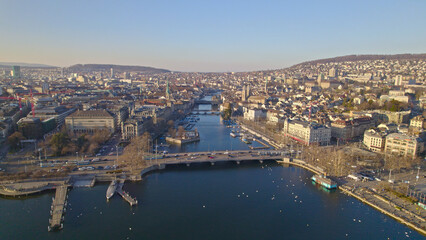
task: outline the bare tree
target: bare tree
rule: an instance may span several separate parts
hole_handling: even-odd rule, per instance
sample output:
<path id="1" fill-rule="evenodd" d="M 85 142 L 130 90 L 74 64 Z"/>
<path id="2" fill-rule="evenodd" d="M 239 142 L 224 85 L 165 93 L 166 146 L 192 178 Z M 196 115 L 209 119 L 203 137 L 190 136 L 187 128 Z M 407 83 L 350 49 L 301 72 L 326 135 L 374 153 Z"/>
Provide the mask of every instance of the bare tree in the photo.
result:
<path id="1" fill-rule="evenodd" d="M 119 161 L 122 164 L 128 165 L 132 168 L 130 169 L 146 167 L 147 163 L 144 159 L 144 155 L 145 157 L 151 150 L 151 135 L 147 132 L 146 132 L 141 136 L 139 136 L 132 139 L 130 143 L 124 150 L 122 155 L 120 156 Z"/>

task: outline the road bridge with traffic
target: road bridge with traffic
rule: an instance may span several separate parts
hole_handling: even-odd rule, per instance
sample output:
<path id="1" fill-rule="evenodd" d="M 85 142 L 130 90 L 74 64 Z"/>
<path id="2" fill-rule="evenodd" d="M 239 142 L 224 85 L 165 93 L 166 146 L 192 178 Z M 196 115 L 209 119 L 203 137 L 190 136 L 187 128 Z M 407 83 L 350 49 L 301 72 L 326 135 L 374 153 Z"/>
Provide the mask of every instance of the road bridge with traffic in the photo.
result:
<path id="1" fill-rule="evenodd" d="M 274 150 L 264 151 L 242 150 L 236 151 L 225 151 L 199 152 L 179 153 L 159 155 L 153 157 L 147 161 L 151 163 L 151 165 L 157 165 L 184 164 L 189 165 L 192 163 L 209 163 L 213 165 L 218 162 L 234 162 L 239 164 L 243 161 L 257 161 L 262 162 L 266 160 L 281 160 L 286 157 L 294 157 L 296 153 L 292 153 L 289 151 L 284 151 Z"/>

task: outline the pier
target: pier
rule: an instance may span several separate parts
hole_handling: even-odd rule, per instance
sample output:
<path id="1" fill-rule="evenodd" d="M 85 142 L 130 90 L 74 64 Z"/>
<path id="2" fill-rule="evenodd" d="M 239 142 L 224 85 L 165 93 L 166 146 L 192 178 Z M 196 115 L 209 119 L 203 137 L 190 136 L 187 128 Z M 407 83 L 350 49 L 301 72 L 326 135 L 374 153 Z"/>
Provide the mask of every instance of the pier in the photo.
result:
<path id="1" fill-rule="evenodd" d="M 117 193 L 122 196 L 123 199 L 127 201 L 130 205 L 130 206 L 137 205 L 138 203 L 138 201 L 122 189 L 124 184 L 124 181 L 126 180 L 120 180 L 120 181 L 116 190 Z"/>
<path id="2" fill-rule="evenodd" d="M 68 186 L 67 185 L 63 185 L 56 188 L 56 191 L 55 196 L 52 203 L 51 210 L 51 218 L 49 221 L 48 231 L 52 231 L 58 229 L 62 229 L 63 227 L 62 220 L 63 222 L 63 216 L 66 210 L 66 202 Z"/>
<path id="3" fill-rule="evenodd" d="M 260 139 L 256 139 L 256 141 L 262 145 L 264 146 L 258 147 L 249 146 L 250 149 L 253 150 L 269 149 L 270 147 L 265 143 L 261 140 Z"/>

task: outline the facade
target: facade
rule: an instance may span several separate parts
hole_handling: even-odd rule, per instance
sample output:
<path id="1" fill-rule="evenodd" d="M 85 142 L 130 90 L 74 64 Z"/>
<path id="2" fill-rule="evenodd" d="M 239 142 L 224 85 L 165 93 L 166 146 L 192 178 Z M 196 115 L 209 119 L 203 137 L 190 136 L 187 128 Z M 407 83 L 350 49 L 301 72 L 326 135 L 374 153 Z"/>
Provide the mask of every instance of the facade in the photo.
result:
<path id="1" fill-rule="evenodd" d="M 391 133 L 386 137 L 385 152 L 385 153 L 414 158 L 424 151 L 424 142 L 419 138 L 414 137 L 399 133 Z"/>
<path id="2" fill-rule="evenodd" d="M 361 117 L 351 120 L 337 120 L 331 123 L 331 136 L 337 139 L 346 141 L 363 135 L 365 131 L 366 130 L 370 128 L 375 127 L 375 122 L 372 118 L 368 117 Z"/>
<path id="3" fill-rule="evenodd" d="M 385 147 L 386 137 L 385 138 L 386 135 L 382 132 L 377 131 L 373 129 L 369 129 L 371 130 L 366 130 L 364 133 L 364 137 L 363 142 L 366 147 L 371 151 L 376 152 L 381 152 L 383 151 Z"/>
<path id="4" fill-rule="evenodd" d="M 48 107 L 44 107 L 33 110 L 36 118 L 40 118 L 41 121 L 52 118 L 52 117 L 55 118 L 57 126 L 58 125 L 62 125 L 64 122 L 66 117 L 72 113 L 77 109 L 73 108 L 67 108 L 63 106 L 53 107 L 54 106 L 50 106 Z M 28 113 L 27 117 L 32 117 L 32 113 Z"/>
<path id="5" fill-rule="evenodd" d="M 266 102 L 266 98 L 263 96 L 249 96 L 248 98 L 248 102 L 256 103 L 261 104 L 265 104 Z"/>
<path id="6" fill-rule="evenodd" d="M 92 133 L 96 131 L 105 129 L 112 133 L 116 131 L 115 124 L 115 118 L 108 111 L 104 110 L 92 110 L 90 111 L 78 111 L 65 118 L 65 123 L 68 130 L 77 133 Z"/>
<path id="7" fill-rule="evenodd" d="M 263 110 L 259 109 L 249 109 L 245 112 L 244 113 L 244 118 L 248 120 L 254 121 L 258 120 L 263 119 L 266 117 L 266 114 Z"/>
<path id="8" fill-rule="evenodd" d="M 370 113 L 373 114 L 373 117 L 384 122 L 389 123 L 401 124 L 402 123 L 409 123 L 409 118 L 412 110 L 395 112 L 390 111 L 380 110 L 375 110 Z"/>
<path id="9" fill-rule="evenodd" d="M 425 125 L 425 122 L 423 117 L 419 115 L 420 116 L 417 116 L 412 119 L 411 119 L 410 123 L 410 127 L 419 129 L 423 129 Z"/>
<path id="10" fill-rule="evenodd" d="M 328 127 L 317 123 L 313 123 L 296 120 L 292 120 L 286 119 L 284 122 L 283 134 L 288 137 L 289 137 L 306 145 L 316 144 L 321 145 L 326 145 L 330 143 L 331 133 L 331 129 Z"/>
<path id="11" fill-rule="evenodd" d="M 12 66 L 12 75 L 14 79 L 18 79 L 22 77 L 21 76 L 20 66 Z"/>
<path id="12" fill-rule="evenodd" d="M 142 135 L 144 131 L 144 127 L 143 122 L 135 119 L 128 119 L 128 120 L 122 123 L 121 126 L 122 135 L 122 139 L 127 141 L 130 140 L 135 137 L 140 136 Z"/>

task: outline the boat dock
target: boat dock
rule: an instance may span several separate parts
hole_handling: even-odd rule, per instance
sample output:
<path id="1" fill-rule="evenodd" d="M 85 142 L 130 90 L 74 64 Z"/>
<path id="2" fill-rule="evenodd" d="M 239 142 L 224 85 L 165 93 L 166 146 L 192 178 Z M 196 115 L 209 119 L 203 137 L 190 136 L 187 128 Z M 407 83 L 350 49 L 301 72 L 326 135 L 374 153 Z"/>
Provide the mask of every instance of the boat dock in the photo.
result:
<path id="1" fill-rule="evenodd" d="M 117 193 L 122 196 L 122 198 L 126 200 L 131 206 L 139 204 L 138 203 L 138 201 L 122 189 L 124 184 L 124 180 L 120 180 L 120 181 L 116 190 Z"/>
<path id="2" fill-rule="evenodd" d="M 256 139 L 257 142 L 263 146 L 257 147 L 250 146 L 248 147 L 252 150 L 254 150 L 269 149 L 271 147 L 269 146 L 261 140 L 260 139 Z"/>
<path id="3" fill-rule="evenodd" d="M 51 231 L 58 229 L 62 229 L 63 227 L 62 220 L 63 222 L 63 214 L 65 213 L 66 209 L 66 202 L 68 186 L 67 185 L 63 185 L 56 188 L 56 192 L 51 207 L 51 219 L 49 219 L 49 223 L 48 230 Z"/>

